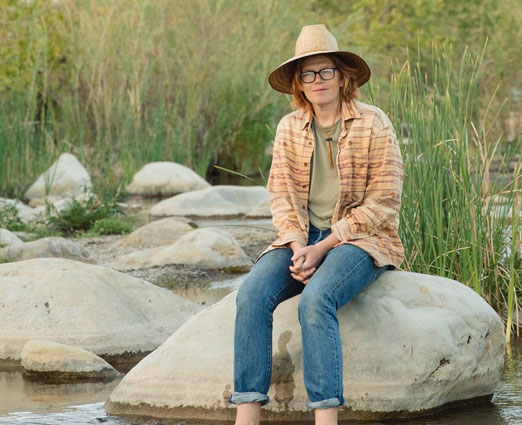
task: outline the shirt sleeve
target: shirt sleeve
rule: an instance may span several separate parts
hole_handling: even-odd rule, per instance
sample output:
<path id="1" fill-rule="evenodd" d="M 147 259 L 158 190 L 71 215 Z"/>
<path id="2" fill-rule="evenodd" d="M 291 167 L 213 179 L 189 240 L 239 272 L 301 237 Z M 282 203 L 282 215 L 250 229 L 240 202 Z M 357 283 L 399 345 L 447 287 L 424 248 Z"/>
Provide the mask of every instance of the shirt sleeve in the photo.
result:
<path id="1" fill-rule="evenodd" d="M 354 208 L 344 217 L 332 225 L 332 231 L 340 241 L 347 241 L 372 236 L 397 218 L 400 208 L 403 177 L 403 164 L 399 146 L 393 126 L 389 120 L 385 127 L 373 134 L 370 142 L 369 155 L 368 176 L 365 194 L 362 202 L 359 206 Z"/>
<path id="2" fill-rule="evenodd" d="M 293 241 L 299 241 L 306 245 L 306 238 L 300 227 L 298 218 L 291 196 L 291 182 L 288 181 L 287 175 L 289 168 L 286 163 L 283 142 L 281 135 L 281 129 L 282 125 L 280 121 L 276 131 L 276 135 L 273 146 L 273 156 L 267 186 L 272 216 L 272 220 L 274 225 L 278 231 L 279 239 L 273 243 L 273 245 L 282 246 L 288 244 Z"/>

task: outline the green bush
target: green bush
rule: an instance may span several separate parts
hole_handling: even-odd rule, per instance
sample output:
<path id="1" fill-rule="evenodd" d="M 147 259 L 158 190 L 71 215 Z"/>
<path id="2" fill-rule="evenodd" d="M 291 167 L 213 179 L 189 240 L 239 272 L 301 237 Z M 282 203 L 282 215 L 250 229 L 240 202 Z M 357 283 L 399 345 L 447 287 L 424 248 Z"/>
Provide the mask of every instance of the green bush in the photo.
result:
<path id="1" fill-rule="evenodd" d="M 95 225 L 96 221 L 120 214 L 122 213 L 114 197 L 106 196 L 103 200 L 99 200 L 95 194 L 91 194 L 86 201 L 71 200 L 68 208 L 62 211 L 58 211 L 50 204 L 47 205 L 47 222 L 51 228 L 67 235 L 88 231 Z"/>
<path id="2" fill-rule="evenodd" d="M 4 204 L 6 205 L 0 206 L 0 227 L 12 231 L 21 231 L 26 230 L 26 225 L 24 224 L 19 216 L 18 211 L 14 205 Z"/>
<path id="3" fill-rule="evenodd" d="M 134 226 L 132 222 L 127 219 L 123 219 L 118 217 L 108 217 L 96 221 L 93 227 L 89 233 L 89 235 L 116 235 L 129 233 L 134 230 Z"/>

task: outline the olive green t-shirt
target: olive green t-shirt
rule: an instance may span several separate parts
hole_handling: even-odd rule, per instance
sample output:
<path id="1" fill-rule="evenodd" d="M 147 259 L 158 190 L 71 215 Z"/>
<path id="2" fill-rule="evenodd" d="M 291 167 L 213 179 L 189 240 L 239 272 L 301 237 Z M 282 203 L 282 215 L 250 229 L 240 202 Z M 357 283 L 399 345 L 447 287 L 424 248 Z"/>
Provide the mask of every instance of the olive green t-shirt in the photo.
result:
<path id="1" fill-rule="evenodd" d="M 310 175 L 310 185 L 308 201 L 308 212 L 310 223 L 314 226 L 320 229 L 330 229 L 334 209 L 337 202 L 339 191 L 339 185 L 337 167 L 338 140 L 341 132 L 341 118 L 336 122 L 330 136 L 332 138 L 331 145 L 332 149 L 333 167 L 331 166 L 328 145 L 326 141 L 327 135 L 316 123 L 314 118 L 312 121 L 312 128 L 315 140 L 315 147 L 312 157 Z M 330 127 L 325 127 L 326 131 Z"/>

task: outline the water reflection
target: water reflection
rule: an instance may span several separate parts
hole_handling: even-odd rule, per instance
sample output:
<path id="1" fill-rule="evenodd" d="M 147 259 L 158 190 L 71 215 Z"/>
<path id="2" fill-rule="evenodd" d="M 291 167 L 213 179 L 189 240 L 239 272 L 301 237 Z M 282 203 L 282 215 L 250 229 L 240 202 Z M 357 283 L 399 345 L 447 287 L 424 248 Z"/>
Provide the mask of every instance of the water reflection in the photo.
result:
<path id="1" fill-rule="evenodd" d="M 174 293 L 191 301 L 207 306 L 216 303 L 235 290 L 238 289 L 246 274 L 243 274 L 234 278 L 216 282 L 214 282 L 210 285 L 205 287 L 189 286 L 171 289 Z"/>
<path id="2" fill-rule="evenodd" d="M 5 415 L 12 412 L 26 411 L 37 412 L 54 412 L 58 411 L 63 407 L 74 405 L 90 403 L 95 403 L 107 399 L 113 389 L 117 386 L 121 379 L 119 378 L 107 383 L 84 383 L 62 384 L 50 384 L 25 380 L 19 370 L 13 370 L 0 372 L 0 415 Z"/>

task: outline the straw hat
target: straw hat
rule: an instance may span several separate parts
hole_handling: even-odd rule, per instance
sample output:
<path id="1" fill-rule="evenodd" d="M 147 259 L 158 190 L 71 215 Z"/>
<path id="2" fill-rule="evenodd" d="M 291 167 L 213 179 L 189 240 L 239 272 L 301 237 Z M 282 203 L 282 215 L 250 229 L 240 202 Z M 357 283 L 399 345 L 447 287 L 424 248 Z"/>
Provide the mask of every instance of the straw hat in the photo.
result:
<path id="1" fill-rule="evenodd" d="M 292 80 L 295 69 L 295 61 L 301 58 L 319 54 L 334 53 L 349 66 L 357 70 L 357 75 L 356 79 L 359 87 L 366 83 L 370 79 L 371 71 L 367 63 L 359 56 L 351 52 L 339 50 L 337 42 L 335 38 L 322 23 L 318 25 L 311 25 L 303 27 L 296 42 L 295 53 L 294 57 L 286 61 L 273 70 L 270 74 L 268 80 L 271 87 L 277 91 L 288 94 L 292 94 L 291 89 Z"/>

